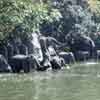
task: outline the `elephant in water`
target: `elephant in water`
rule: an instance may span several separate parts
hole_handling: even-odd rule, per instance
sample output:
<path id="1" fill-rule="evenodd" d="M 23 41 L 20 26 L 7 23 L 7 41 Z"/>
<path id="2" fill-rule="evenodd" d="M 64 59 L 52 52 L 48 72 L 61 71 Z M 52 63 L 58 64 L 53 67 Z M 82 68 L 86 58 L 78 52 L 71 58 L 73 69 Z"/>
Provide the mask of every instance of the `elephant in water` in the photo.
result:
<path id="1" fill-rule="evenodd" d="M 51 41 L 52 39 L 53 38 L 48 38 L 42 35 L 36 34 L 38 33 L 33 33 L 32 36 L 33 39 L 31 40 L 33 45 L 33 55 L 36 60 L 34 61 L 36 62 L 38 67 L 37 68 L 36 70 L 45 70 L 50 67 L 52 67 L 53 69 L 54 65 L 56 65 L 55 69 L 59 68 L 57 67 L 61 68 L 61 66 L 62 65 L 58 64 L 58 59 L 60 62 L 59 58 L 56 57 L 58 56 L 52 57 L 51 56 L 49 50 L 48 52 L 48 47 L 53 44 L 49 44 L 53 42 Z M 53 40 L 55 40 L 54 38 Z"/>
<path id="2" fill-rule="evenodd" d="M 51 37 L 46 37 L 42 35 L 40 35 L 40 43 L 42 48 L 43 56 L 44 54 L 44 59 L 48 59 L 48 62 L 52 63 L 51 64 L 52 69 L 61 69 L 62 66 L 64 66 L 64 59 L 59 57 L 56 52 L 54 48 L 54 44 L 53 43 L 60 45 L 61 45 L 63 44 L 59 42 L 55 39 Z"/>
<path id="3" fill-rule="evenodd" d="M 58 55 L 57 54 L 55 50 L 52 46 L 49 46 L 48 49 L 50 56 L 50 60 L 52 67 L 52 69 L 60 69 L 65 66 L 65 60 L 61 57 Z"/>
<path id="4" fill-rule="evenodd" d="M 7 61 L 8 59 L 8 53 L 7 55 L 8 51 L 7 53 L 7 48 L 5 44 L 0 44 L 0 54 L 4 56 L 6 59 Z"/>
<path id="5" fill-rule="evenodd" d="M 71 52 L 63 52 L 63 51 L 59 53 L 59 56 L 63 58 L 64 59 L 66 64 L 76 63 L 75 62 L 74 54 Z"/>
<path id="6" fill-rule="evenodd" d="M 18 54 L 20 55 L 16 55 L 11 58 L 11 64 L 12 70 L 14 73 L 18 73 L 22 71 L 25 71 L 23 72 L 27 73 L 31 71 L 30 60 L 30 54 L 29 56 L 27 55 L 22 55 Z"/>
<path id="7" fill-rule="evenodd" d="M 41 48 L 42 50 L 39 40 L 39 35 L 36 33 L 32 33 L 32 40 L 31 40 L 33 47 L 33 54 L 36 59 L 38 59 L 38 61 L 42 61 L 43 59 L 43 54 Z"/>
<path id="8" fill-rule="evenodd" d="M 33 48 L 32 52 L 29 54 L 31 59 L 32 67 L 33 67 L 37 70 L 39 71 L 43 71 L 50 67 L 51 65 L 46 54 L 46 49 L 44 41 L 40 40 L 39 35 L 38 33 L 32 33 L 31 46 L 30 44 L 31 48 Z M 40 42 L 41 41 L 43 42 Z"/>
<path id="9" fill-rule="evenodd" d="M 24 41 L 24 45 L 26 45 L 27 46 L 28 54 L 20 53 L 20 51 L 22 52 L 24 47 L 25 48 L 25 46 L 22 46 L 17 44 L 17 49 L 19 53 L 16 53 L 15 55 L 13 45 L 8 45 L 8 50 L 11 50 L 11 52 L 9 52 L 10 57 L 9 62 L 11 65 L 14 73 L 15 72 L 20 72 L 20 70 L 24 70 L 24 72 L 28 72 L 32 69 L 38 70 L 39 71 L 43 71 L 50 67 L 52 67 L 53 69 L 54 65 L 56 65 L 55 69 L 57 69 L 59 65 L 59 68 L 61 68 L 61 64 L 57 64 L 59 63 L 58 62 L 60 63 L 59 56 L 57 59 L 57 56 L 53 57 L 52 58 L 52 62 L 50 58 L 52 56 L 49 53 L 47 43 L 47 41 L 45 37 L 41 36 L 37 33 L 32 33 L 32 39 L 28 41 L 26 41 L 28 40 Z M 26 52 L 26 49 L 24 49 L 25 50 Z M 22 48 L 20 48 L 21 46 Z M 19 49 L 23 49 L 21 50 Z M 49 44 L 50 46 L 50 43 Z"/>
<path id="10" fill-rule="evenodd" d="M 56 40 L 55 38 L 48 36 L 49 37 L 45 37 L 46 41 L 46 43 L 47 47 L 51 46 L 55 49 L 58 50 L 56 49 L 60 49 L 58 48 L 65 45 L 65 43 L 62 43 Z"/>
<path id="11" fill-rule="evenodd" d="M 18 38 L 18 41 L 17 38 L 14 40 L 10 41 L 9 40 L 7 44 L 8 58 L 8 62 L 11 66 L 12 70 L 12 72 L 17 73 L 18 73 L 22 70 L 24 70 L 24 72 L 29 72 L 30 70 L 28 58 L 28 51 L 26 46 L 22 43 L 21 39 Z"/>
<path id="12" fill-rule="evenodd" d="M 3 55 L 0 55 L 0 72 L 11 72 L 12 70 L 10 66 L 7 61 Z"/>
<path id="13" fill-rule="evenodd" d="M 81 56 L 79 55 L 78 54 L 79 51 L 84 52 L 85 51 L 89 52 L 89 58 L 93 58 L 96 52 L 95 48 L 95 44 L 93 40 L 89 37 L 85 35 L 77 33 L 75 34 L 71 33 L 69 36 L 68 34 L 66 39 L 67 43 L 69 46 L 72 52 L 74 53 L 76 60 L 78 60 L 78 56 Z"/>

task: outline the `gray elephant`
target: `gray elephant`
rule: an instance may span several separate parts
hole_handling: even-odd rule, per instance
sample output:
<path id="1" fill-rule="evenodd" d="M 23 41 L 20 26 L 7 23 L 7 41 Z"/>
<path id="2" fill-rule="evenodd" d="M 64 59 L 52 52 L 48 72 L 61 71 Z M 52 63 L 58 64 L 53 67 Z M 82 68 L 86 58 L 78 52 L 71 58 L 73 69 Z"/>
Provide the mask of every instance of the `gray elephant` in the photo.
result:
<path id="1" fill-rule="evenodd" d="M 45 43 L 43 39 L 41 38 L 40 40 L 39 35 L 39 33 L 32 33 L 32 39 L 28 41 L 29 42 L 25 44 L 27 45 L 29 51 L 28 54 L 30 57 L 30 66 L 33 66 L 31 67 L 38 71 L 43 71 L 50 67 L 51 65 L 49 61 L 48 56 L 46 54 L 47 51 Z"/>
<path id="2" fill-rule="evenodd" d="M 76 54 L 80 51 L 84 51 L 83 52 L 85 51 L 89 53 L 89 58 L 93 58 L 96 52 L 95 47 L 94 41 L 89 37 L 85 35 L 77 33 L 75 34 L 71 33 L 70 35 L 67 35 L 67 42 L 71 50 L 74 54 L 75 55 L 75 59 L 78 60 L 78 56 L 80 56 Z"/>
<path id="3" fill-rule="evenodd" d="M 5 44 L 0 44 L 0 54 L 2 54 L 7 60 L 8 58 L 8 53 L 7 55 L 8 51 L 7 53 L 7 48 Z"/>
<path id="4" fill-rule="evenodd" d="M 56 50 L 60 47 L 65 45 L 65 44 L 60 42 L 54 38 L 49 36 L 48 37 L 44 37 L 46 38 L 46 41 L 47 45 L 46 43 L 47 47 L 51 46 Z"/>
<path id="5" fill-rule="evenodd" d="M 9 41 L 7 44 L 8 58 L 8 63 L 11 65 L 12 69 L 13 72 L 17 72 L 17 73 L 21 71 L 21 69 L 24 69 L 24 72 L 29 72 L 30 71 L 28 67 L 29 67 L 28 64 L 28 59 L 27 61 L 28 56 L 27 53 L 28 55 L 27 51 L 28 53 L 27 47 L 20 41 L 22 40 L 15 42 L 13 44 L 13 41 Z"/>
<path id="6" fill-rule="evenodd" d="M 41 56 L 41 60 L 39 60 L 40 62 L 40 66 L 41 64 L 40 68 L 37 69 L 42 70 L 52 67 L 52 69 L 61 69 L 61 63 L 60 59 L 56 54 L 53 58 L 53 55 L 52 57 L 49 50 L 48 49 L 50 45 L 50 43 L 52 43 L 51 40 L 52 42 L 52 38 L 49 38 L 46 37 L 42 35 L 39 35 L 39 41 L 41 49 L 40 50 L 42 51 L 42 55 L 40 51 Z M 54 51 L 53 51 L 54 53 L 56 52 Z M 50 39 L 50 41 L 48 40 Z M 35 38 L 36 38 L 36 37 L 35 36 Z M 35 44 L 36 46 L 36 43 Z M 39 47 L 38 46 L 38 48 L 39 48 Z M 53 48 L 53 50 L 54 50 L 54 49 Z M 36 54 L 37 54 L 37 53 L 36 52 Z M 39 54 L 39 53 L 38 52 L 38 54 Z M 52 45 L 52 44 L 51 44 L 51 45 Z"/>
<path id="7" fill-rule="evenodd" d="M 4 56 L 2 55 L 0 55 L 0 72 L 11 72 L 12 71 L 11 67 L 8 63 Z"/>
<path id="8" fill-rule="evenodd" d="M 59 55 L 61 57 L 64 59 L 66 64 L 76 63 L 75 62 L 75 58 L 73 53 L 71 52 L 60 52 Z"/>
<path id="9" fill-rule="evenodd" d="M 86 61 L 90 58 L 90 54 L 89 51 L 77 51 L 75 54 L 76 59 L 79 61 Z"/>
<path id="10" fill-rule="evenodd" d="M 20 54 L 15 54 L 15 52 L 14 52 L 15 50 L 14 50 L 15 49 L 14 46 L 12 44 L 8 43 L 8 45 L 7 45 L 7 50 L 8 50 L 8 63 L 11 65 L 11 68 L 12 68 L 12 72 L 14 72 L 15 73 L 16 72 L 16 73 L 19 73 L 23 68 L 24 72 L 29 72 L 30 71 L 29 68 L 28 68 L 29 66 L 28 66 L 28 55 L 25 54 L 26 51 L 23 46 L 20 45 L 20 48 L 18 48 L 19 46 L 17 46 L 18 51 L 21 51 L 21 52 L 19 52 Z M 20 50 L 23 50 L 23 51 Z M 24 49 L 24 50 L 23 50 Z M 23 52 L 24 51 L 24 52 Z"/>
<path id="11" fill-rule="evenodd" d="M 49 46 L 48 49 L 50 56 L 50 62 L 52 66 L 52 69 L 60 69 L 65 66 L 65 59 L 64 61 L 63 57 L 61 57 L 56 53 L 55 49 L 51 46 Z"/>
<path id="12" fill-rule="evenodd" d="M 26 55 L 19 55 L 21 54 L 13 56 L 12 55 L 11 62 L 12 72 L 17 73 L 18 73 L 22 71 L 24 71 L 26 73 L 30 72 L 29 59 L 30 58 Z"/>

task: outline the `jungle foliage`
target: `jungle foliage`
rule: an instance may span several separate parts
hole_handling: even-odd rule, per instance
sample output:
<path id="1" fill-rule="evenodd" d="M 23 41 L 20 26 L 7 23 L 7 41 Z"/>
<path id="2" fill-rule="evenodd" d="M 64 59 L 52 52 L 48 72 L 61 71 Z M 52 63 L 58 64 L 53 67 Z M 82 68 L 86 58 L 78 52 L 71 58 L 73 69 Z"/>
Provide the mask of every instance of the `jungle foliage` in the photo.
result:
<path id="1" fill-rule="evenodd" d="M 40 24 L 42 24 L 42 22 L 47 21 L 45 22 L 51 23 L 56 20 L 59 21 L 59 19 L 61 16 L 61 15 L 57 9 L 54 9 L 49 6 L 50 5 L 45 4 L 41 4 L 37 3 L 35 4 L 30 0 L 0 0 L 0 40 L 4 40 L 3 41 L 7 40 L 7 38 L 13 36 L 11 37 L 18 36 L 23 37 L 27 36 L 26 37 L 31 33 L 35 31 L 39 31 Z"/>
<path id="2" fill-rule="evenodd" d="M 54 37 L 62 42 L 63 42 L 66 40 L 65 36 L 73 32 L 74 33 L 78 32 L 89 36 L 94 37 L 95 33 L 99 31 L 100 31 L 100 0 L 58 0 L 37 0 L 40 2 L 35 3 L 36 0 L 0 0 L 0 40 L 6 41 L 9 37 L 19 36 L 25 38 L 29 36 L 32 32 L 40 32 L 44 34 L 45 35 L 49 35 Z"/>
<path id="3" fill-rule="evenodd" d="M 59 40 L 64 40 L 66 36 L 67 35 L 71 33 L 78 33 L 90 36 L 90 37 L 94 37 L 96 34 L 96 36 L 99 35 L 94 33 L 98 33 L 96 32 L 100 31 L 100 0 L 54 0 L 54 2 L 51 2 L 48 0 L 49 5 L 52 5 L 52 7 L 58 9 L 60 12 L 62 16 L 62 18 L 59 23 L 54 22 L 54 24 L 50 26 L 54 26 L 51 28 L 52 27 L 48 27 L 53 30 L 52 31 L 50 30 L 52 34 L 52 36 L 55 36 Z M 45 27 L 44 30 L 46 30 Z M 65 41 L 61 41 L 63 42 Z"/>

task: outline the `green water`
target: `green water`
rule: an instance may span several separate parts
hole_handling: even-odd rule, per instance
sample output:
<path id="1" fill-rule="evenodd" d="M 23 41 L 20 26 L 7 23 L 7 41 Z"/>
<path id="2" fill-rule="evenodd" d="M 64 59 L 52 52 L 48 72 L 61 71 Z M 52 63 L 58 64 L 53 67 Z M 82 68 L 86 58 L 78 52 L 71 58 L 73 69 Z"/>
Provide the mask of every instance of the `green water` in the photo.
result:
<path id="1" fill-rule="evenodd" d="M 87 64 L 89 65 L 83 64 L 75 64 L 77 65 L 72 65 L 71 68 L 62 70 L 57 72 L 50 71 L 46 72 L 35 72 L 28 74 L 18 74 L 20 75 L 14 74 L 0 74 L 0 100 L 100 100 L 100 64 Z"/>

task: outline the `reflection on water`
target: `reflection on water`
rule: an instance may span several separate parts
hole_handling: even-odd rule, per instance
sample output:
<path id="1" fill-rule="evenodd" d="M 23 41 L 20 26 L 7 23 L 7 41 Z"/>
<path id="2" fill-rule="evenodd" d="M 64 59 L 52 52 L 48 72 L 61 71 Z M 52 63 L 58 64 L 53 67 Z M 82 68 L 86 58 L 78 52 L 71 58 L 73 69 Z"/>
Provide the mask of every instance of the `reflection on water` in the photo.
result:
<path id="1" fill-rule="evenodd" d="M 1 74 L 0 77 L 0 100 L 99 100 L 100 98 L 100 94 L 99 96 L 100 90 L 100 67 L 99 69 L 100 65 L 98 64 L 93 64 L 93 66 L 91 66 L 91 64 L 83 64 L 78 64 L 70 66 L 70 69 L 63 69 L 60 71 L 55 72 L 51 71 L 45 72 L 36 72 L 28 74 L 18 74 L 20 75 L 14 74 Z"/>

